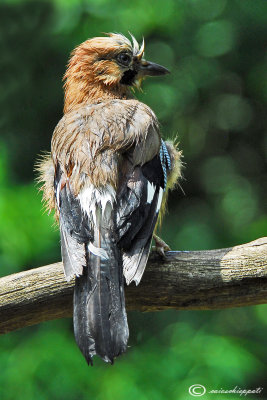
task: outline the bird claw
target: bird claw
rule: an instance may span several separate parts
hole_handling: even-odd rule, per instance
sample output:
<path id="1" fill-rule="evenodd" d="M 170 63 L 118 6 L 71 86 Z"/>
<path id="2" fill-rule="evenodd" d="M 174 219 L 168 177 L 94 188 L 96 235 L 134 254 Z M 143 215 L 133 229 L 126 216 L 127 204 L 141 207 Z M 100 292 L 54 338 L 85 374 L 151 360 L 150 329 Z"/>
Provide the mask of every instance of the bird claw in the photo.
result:
<path id="1" fill-rule="evenodd" d="M 155 251 L 163 257 L 166 258 L 166 256 L 165 252 L 169 251 L 171 250 L 169 246 L 158 236 L 155 234 L 153 234 L 153 238 L 155 242 L 155 246 L 152 247 L 152 250 Z"/>

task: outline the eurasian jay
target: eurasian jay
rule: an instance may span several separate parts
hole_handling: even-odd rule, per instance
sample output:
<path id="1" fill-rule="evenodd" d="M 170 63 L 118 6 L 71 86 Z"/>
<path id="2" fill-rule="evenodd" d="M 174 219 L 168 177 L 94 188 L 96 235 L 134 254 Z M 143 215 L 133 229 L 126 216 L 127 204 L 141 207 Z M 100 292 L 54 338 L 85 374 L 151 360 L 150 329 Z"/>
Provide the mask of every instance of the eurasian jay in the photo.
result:
<path id="1" fill-rule="evenodd" d="M 152 238 L 160 211 L 164 211 L 168 189 L 173 188 L 181 174 L 181 154 L 172 142 L 165 142 L 161 139 L 158 120 L 150 108 L 133 97 L 131 89 L 140 86 L 142 79 L 148 76 L 164 75 L 170 71 L 160 65 L 144 60 L 144 41 L 141 48 L 132 35 L 132 43 L 122 34 L 108 34 L 108 37 L 95 37 L 84 42 L 73 51 L 64 77 L 65 100 L 64 115 L 53 132 L 51 151 L 41 162 L 39 168 L 44 200 L 49 210 L 54 210 L 59 224 L 61 239 L 61 250 L 65 275 L 68 281 L 75 275 L 73 322 L 76 341 L 88 363 L 92 365 L 92 357 L 97 354 L 105 361 L 113 363 L 115 357 L 126 351 L 129 334 L 125 307 L 124 278 L 129 285 L 132 281 L 139 284 L 147 262 Z M 162 243 L 156 236 L 158 246 Z"/>

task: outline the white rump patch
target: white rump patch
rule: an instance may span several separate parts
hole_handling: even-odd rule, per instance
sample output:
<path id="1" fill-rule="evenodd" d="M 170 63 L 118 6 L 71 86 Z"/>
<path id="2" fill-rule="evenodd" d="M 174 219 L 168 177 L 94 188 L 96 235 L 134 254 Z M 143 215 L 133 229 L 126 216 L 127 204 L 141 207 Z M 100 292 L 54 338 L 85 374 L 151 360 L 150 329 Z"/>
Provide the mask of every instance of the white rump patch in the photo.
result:
<path id="1" fill-rule="evenodd" d="M 95 186 L 91 185 L 83 188 L 79 194 L 78 198 L 80 202 L 82 210 L 89 216 L 92 215 L 95 225 L 97 225 L 97 208 L 100 208 L 101 210 L 102 217 L 104 217 L 108 202 L 112 207 L 116 197 L 115 189 L 110 185 L 105 186 L 96 188 Z"/>
<path id="2" fill-rule="evenodd" d="M 114 188 L 110 185 L 100 187 L 96 187 L 92 185 L 88 185 L 83 188 L 77 196 L 80 202 L 83 212 L 88 215 L 89 218 L 93 223 L 95 227 L 94 230 L 100 227 L 102 223 L 107 224 L 109 220 L 113 206 L 113 204 L 116 200 L 116 194 Z M 93 254 L 103 259 L 109 259 L 108 254 L 105 249 L 100 247 L 96 247 L 93 243 L 89 242 L 88 246 L 88 250 Z"/>
<path id="3" fill-rule="evenodd" d="M 156 211 L 157 213 L 160 209 L 162 201 L 163 193 L 164 192 L 162 188 L 160 188 L 158 198 L 157 207 Z"/>
<path id="4" fill-rule="evenodd" d="M 156 188 L 153 184 L 148 181 L 147 186 L 147 203 L 151 203 L 153 199 L 155 192 Z"/>
<path id="5" fill-rule="evenodd" d="M 108 260 L 106 259 L 108 259 L 108 255 L 106 251 L 104 249 L 94 246 L 90 241 L 88 245 L 88 250 L 93 254 L 96 256 L 100 257 L 100 258 Z"/>

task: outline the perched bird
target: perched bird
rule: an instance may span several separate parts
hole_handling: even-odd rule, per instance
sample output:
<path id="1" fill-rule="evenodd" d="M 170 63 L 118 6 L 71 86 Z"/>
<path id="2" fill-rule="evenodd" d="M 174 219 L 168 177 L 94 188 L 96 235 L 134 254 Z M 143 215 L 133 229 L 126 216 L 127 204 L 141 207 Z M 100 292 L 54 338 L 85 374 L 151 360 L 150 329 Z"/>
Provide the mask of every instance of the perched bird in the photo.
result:
<path id="1" fill-rule="evenodd" d="M 73 51 L 64 77 L 65 100 L 64 115 L 56 127 L 52 139 L 51 152 L 41 161 L 39 168 L 44 200 L 49 210 L 54 210 L 60 227 L 61 249 L 65 275 L 68 281 L 75 275 L 74 304 L 74 330 L 76 341 L 88 363 L 92 365 L 92 357 L 97 354 L 105 361 L 113 363 L 115 357 L 126 351 L 129 336 L 124 294 L 124 277 L 127 284 L 132 282 L 139 283 L 146 265 L 152 238 L 160 210 L 165 207 L 167 189 L 174 187 L 180 175 L 181 164 L 180 155 L 174 144 L 161 139 L 157 118 L 149 107 L 133 98 L 131 88 L 140 86 L 142 79 L 148 76 L 156 76 L 168 73 L 168 69 L 144 59 L 144 41 L 140 48 L 134 36 L 131 41 L 121 34 L 109 34 L 105 37 L 95 37 L 84 42 Z M 162 249 L 166 245 L 156 236 L 156 243 Z"/>

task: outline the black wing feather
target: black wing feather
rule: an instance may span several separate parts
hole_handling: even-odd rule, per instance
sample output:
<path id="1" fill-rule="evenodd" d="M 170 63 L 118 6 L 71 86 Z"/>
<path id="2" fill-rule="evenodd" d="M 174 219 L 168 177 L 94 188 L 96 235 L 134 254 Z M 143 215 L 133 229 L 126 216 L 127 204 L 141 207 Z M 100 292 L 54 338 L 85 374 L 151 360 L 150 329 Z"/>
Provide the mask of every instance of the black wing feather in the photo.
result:
<path id="1" fill-rule="evenodd" d="M 93 230 L 90 225 L 91 225 L 87 215 L 82 211 L 81 207 L 80 202 L 77 197 L 74 196 L 71 190 L 68 179 L 63 178 L 63 173 L 59 165 L 57 165 L 54 183 L 55 195 L 58 202 L 58 207 L 60 211 L 61 226 L 66 232 L 80 243 L 84 243 L 93 240 Z"/>
<path id="2" fill-rule="evenodd" d="M 164 176 L 161 161 L 158 154 L 153 159 L 142 166 L 136 166 L 118 200 L 117 221 L 118 239 L 118 244 L 121 248 L 123 252 L 124 275 L 128 284 L 133 280 L 138 284 L 141 278 L 146 265 L 153 232 L 157 221 L 158 215 L 161 192 L 164 188 Z M 148 199 L 148 191 L 151 187 L 155 190 L 152 198 Z"/>

